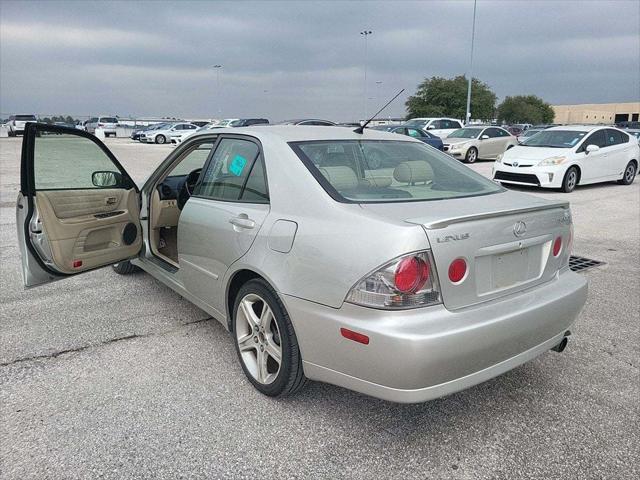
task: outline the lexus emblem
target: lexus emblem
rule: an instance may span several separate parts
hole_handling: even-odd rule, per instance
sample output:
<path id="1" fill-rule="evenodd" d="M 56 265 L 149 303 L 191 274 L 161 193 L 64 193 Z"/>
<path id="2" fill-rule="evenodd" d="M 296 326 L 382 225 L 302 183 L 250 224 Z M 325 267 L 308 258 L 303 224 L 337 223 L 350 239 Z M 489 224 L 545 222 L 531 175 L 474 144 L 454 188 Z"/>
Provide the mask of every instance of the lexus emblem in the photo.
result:
<path id="1" fill-rule="evenodd" d="M 517 222 L 516 222 L 513 228 L 513 232 L 516 237 L 520 237 L 524 235 L 526 232 L 527 227 L 524 221 L 519 221 Z"/>
<path id="2" fill-rule="evenodd" d="M 515 167 L 518 167 L 519 166 L 519 162 L 515 161 L 511 164 Z"/>

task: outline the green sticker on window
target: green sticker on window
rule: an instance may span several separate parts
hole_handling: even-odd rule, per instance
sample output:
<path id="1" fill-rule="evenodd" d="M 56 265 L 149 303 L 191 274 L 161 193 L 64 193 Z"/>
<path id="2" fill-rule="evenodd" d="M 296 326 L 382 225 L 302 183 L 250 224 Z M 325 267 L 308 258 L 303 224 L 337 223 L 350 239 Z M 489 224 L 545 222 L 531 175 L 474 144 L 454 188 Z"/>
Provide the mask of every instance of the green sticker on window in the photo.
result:
<path id="1" fill-rule="evenodd" d="M 241 175 L 245 166 L 247 162 L 246 158 L 239 155 L 236 155 L 233 159 L 229 167 L 229 171 L 234 175 L 237 176 Z"/>

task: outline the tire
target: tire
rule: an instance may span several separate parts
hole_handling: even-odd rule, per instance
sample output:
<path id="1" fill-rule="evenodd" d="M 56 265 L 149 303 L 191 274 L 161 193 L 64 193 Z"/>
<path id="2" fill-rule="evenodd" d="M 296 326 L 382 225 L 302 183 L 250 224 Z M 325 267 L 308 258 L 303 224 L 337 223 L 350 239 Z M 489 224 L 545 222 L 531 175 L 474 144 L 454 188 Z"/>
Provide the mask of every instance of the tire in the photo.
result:
<path id="1" fill-rule="evenodd" d="M 632 184 L 634 180 L 637 173 L 637 168 L 635 162 L 629 162 L 625 168 L 622 179 L 618 180 L 617 184 L 618 183 L 622 185 L 628 185 Z"/>
<path id="2" fill-rule="evenodd" d="M 166 138 L 165 136 L 160 134 L 156 136 L 155 141 L 156 144 L 162 144 L 166 143 Z"/>
<path id="3" fill-rule="evenodd" d="M 478 159 L 478 150 L 474 147 L 470 147 L 467 151 L 465 157 L 464 162 L 472 164 L 473 163 Z"/>
<path id="4" fill-rule="evenodd" d="M 8 132 L 8 137 L 14 137 L 16 136 L 15 132 L 14 132 L 10 130 Z"/>
<path id="5" fill-rule="evenodd" d="M 121 275 L 127 275 L 135 272 L 141 270 L 137 266 L 133 265 L 130 261 L 126 260 L 112 265 L 113 270 L 117 273 Z"/>
<path id="6" fill-rule="evenodd" d="M 579 179 L 579 175 L 578 171 L 576 167 L 570 167 L 566 172 L 562 182 L 561 191 L 565 193 L 569 193 L 573 191 L 577 184 Z"/>
<path id="7" fill-rule="evenodd" d="M 264 395 L 275 397 L 283 397 L 293 395 L 302 389 L 307 383 L 302 366 L 302 360 L 293 326 L 283 304 L 273 289 L 263 279 L 255 279 L 248 282 L 240 288 L 233 306 L 232 315 L 232 332 L 234 343 L 242 369 L 253 386 Z M 281 363 L 276 362 L 279 354 Z"/>

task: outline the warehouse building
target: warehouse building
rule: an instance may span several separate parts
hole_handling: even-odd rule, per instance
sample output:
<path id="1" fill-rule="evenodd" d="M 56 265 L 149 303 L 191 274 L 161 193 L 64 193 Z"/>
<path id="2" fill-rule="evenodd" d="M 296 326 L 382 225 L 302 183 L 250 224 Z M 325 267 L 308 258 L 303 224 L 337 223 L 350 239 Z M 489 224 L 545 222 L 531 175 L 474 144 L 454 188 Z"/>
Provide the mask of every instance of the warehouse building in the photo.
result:
<path id="1" fill-rule="evenodd" d="M 553 122 L 563 124 L 612 124 L 630 121 L 639 121 L 640 113 L 640 102 L 631 102 L 627 103 L 591 104 L 569 105 L 558 105 L 552 106 L 555 113 L 555 118 Z"/>

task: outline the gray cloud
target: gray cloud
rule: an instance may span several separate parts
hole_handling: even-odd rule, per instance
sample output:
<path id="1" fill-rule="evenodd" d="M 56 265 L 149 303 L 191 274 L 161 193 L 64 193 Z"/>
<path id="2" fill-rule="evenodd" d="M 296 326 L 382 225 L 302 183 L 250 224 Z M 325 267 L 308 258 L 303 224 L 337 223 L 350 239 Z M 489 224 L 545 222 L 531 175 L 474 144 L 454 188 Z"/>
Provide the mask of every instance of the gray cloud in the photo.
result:
<path id="1" fill-rule="evenodd" d="M 363 84 L 364 42 L 358 32 L 369 27 L 368 80 L 369 112 L 402 87 L 411 95 L 422 78 L 433 75 L 450 76 L 466 73 L 468 67 L 472 5 L 471 1 L 443 2 L 162 2 L 2 2 L 0 20 L 0 109 L 3 113 L 16 112 L 137 115 L 216 116 L 220 109 L 223 116 L 265 115 L 275 120 L 290 117 L 315 116 L 339 120 L 357 119 L 363 116 Z M 640 3 L 634 1 L 588 2 L 479 0 L 474 75 L 489 84 L 499 96 L 534 93 L 553 103 L 636 101 L 640 98 Z M 212 64 L 224 64 L 219 92 Z M 400 116 L 404 110 L 402 99 L 385 113 Z"/>

